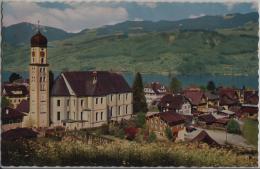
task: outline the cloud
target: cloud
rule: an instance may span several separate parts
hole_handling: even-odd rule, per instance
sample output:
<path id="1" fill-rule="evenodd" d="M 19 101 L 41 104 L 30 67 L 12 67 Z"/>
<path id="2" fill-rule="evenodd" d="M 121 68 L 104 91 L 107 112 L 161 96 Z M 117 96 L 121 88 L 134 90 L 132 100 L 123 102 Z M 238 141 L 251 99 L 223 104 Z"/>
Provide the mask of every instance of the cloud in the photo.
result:
<path id="1" fill-rule="evenodd" d="M 193 19 L 205 16 L 205 15 L 206 14 L 202 13 L 198 15 L 193 15 L 193 14 L 188 17 L 191 19 Z"/>
<path id="2" fill-rule="evenodd" d="M 37 20 L 40 20 L 41 25 L 51 26 L 63 29 L 70 32 L 77 32 L 85 28 L 94 28 L 102 26 L 107 24 L 116 23 L 124 21 L 128 19 L 128 14 L 125 8 L 121 7 L 104 7 L 86 3 L 79 3 L 71 4 L 72 8 L 59 9 L 57 8 L 49 8 L 43 7 L 33 2 L 6 2 L 4 5 L 3 23 L 5 27 L 16 23 L 23 22 L 37 23 Z"/>

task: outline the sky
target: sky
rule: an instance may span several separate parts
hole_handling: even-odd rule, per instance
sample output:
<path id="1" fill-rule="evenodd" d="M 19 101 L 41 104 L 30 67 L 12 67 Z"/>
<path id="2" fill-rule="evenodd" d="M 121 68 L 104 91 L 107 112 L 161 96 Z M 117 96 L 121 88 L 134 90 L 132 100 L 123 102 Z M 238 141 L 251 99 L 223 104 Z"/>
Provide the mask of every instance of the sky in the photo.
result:
<path id="1" fill-rule="evenodd" d="M 172 0 L 173 2 L 144 1 L 141 0 L 137 1 L 126 1 L 122 2 L 116 1 L 111 2 L 105 1 L 80 1 L 76 2 L 68 1 L 29 1 L 25 2 L 15 1 L 5 1 L 3 5 L 3 25 L 8 26 L 22 22 L 29 22 L 35 24 L 40 20 L 40 25 L 50 26 L 62 29 L 68 32 L 78 32 L 86 28 L 90 29 L 123 22 L 128 20 L 137 21 L 147 20 L 151 21 L 168 20 L 177 20 L 189 18 L 195 18 L 207 15 L 224 15 L 230 13 L 246 13 L 258 11 L 258 7 L 257 0 L 240 1 L 228 0 L 215 0 L 215 3 L 209 3 L 205 0 L 189 0 L 192 2 L 176 2 L 176 0 Z"/>

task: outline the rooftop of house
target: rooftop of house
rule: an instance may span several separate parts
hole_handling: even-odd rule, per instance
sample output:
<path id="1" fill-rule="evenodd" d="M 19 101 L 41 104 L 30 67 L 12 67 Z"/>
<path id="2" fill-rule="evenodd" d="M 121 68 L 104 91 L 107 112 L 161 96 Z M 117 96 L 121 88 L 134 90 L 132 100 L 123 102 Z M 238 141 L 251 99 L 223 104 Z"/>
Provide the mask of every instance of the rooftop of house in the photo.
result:
<path id="1" fill-rule="evenodd" d="M 211 114 L 203 114 L 199 116 L 198 117 L 199 120 L 208 123 L 206 124 L 210 124 L 216 121 L 216 118 Z"/>
<path id="2" fill-rule="evenodd" d="M 51 96 L 68 96 L 72 95 L 81 96 L 103 96 L 112 93 L 126 93 L 131 92 L 131 89 L 126 81 L 123 76 L 117 73 L 110 72 L 106 71 L 75 71 L 71 72 L 64 72 L 59 75 L 55 81 L 53 87 L 52 86 Z"/>
<path id="3" fill-rule="evenodd" d="M 22 100 L 20 104 L 16 107 L 16 110 L 20 112 L 29 113 L 29 101 L 27 100 Z"/>
<path id="4" fill-rule="evenodd" d="M 162 107 L 167 107 L 171 109 L 177 110 L 181 109 L 183 104 L 188 101 L 188 99 L 181 95 L 180 95 L 167 94 L 163 96 L 160 101 L 159 106 Z"/>
<path id="5" fill-rule="evenodd" d="M 26 86 L 22 85 L 4 85 L 2 91 L 3 91 L 3 95 L 5 96 L 12 97 L 24 97 L 28 95 L 29 93 L 29 92 Z"/>
<path id="6" fill-rule="evenodd" d="M 181 115 L 177 113 L 172 111 L 167 111 L 169 112 L 163 112 L 158 114 L 160 118 L 164 121 L 170 126 L 172 126 L 180 124 L 185 123 L 185 118 Z"/>
<path id="7" fill-rule="evenodd" d="M 205 97 L 204 93 L 201 91 L 189 91 L 187 90 L 183 92 L 183 95 L 190 100 L 191 104 L 194 105 L 199 105 L 201 102 L 203 98 L 204 97 Z"/>
<path id="8" fill-rule="evenodd" d="M 205 143 L 211 146 L 218 146 L 219 144 L 211 137 L 209 135 L 206 131 L 202 130 L 198 135 L 191 140 L 191 142 L 200 142 Z"/>
<path id="9" fill-rule="evenodd" d="M 153 90 L 154 93 L 158 94 L 165 93 L 167 89 L 166 88 L 165 86 L 158 82 L 154 82 L 150 83 L 146 85 L 145 84 L 145 88 L 149 88 Z"/>
<path id="10" fill-rule="evenodd" d="M 22 119 L 25 114 L 15 109 L 9 107 L 5 107 L 3 108 L 2 109 L 1 116 L 2 120 L 11 120 Z"/>

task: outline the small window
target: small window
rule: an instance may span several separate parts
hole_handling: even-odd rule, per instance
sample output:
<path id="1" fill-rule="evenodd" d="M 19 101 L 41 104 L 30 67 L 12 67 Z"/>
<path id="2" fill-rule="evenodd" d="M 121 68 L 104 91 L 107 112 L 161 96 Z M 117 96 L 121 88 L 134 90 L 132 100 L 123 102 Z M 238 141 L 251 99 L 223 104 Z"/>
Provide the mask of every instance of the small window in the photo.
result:
<path id="1" fill-rule="evenodd" d="M 101 121 L 103 118 L 103 112 L 101 112 Z"/>
<path id="2" fill-rule="evenodd" d="M 119 101 L 120 99 L 120 93 L 119 95 Z"/>
<path id="3" fill-rule="evenodd" d="M 120 114 L 120 105 L 119 107 L 119 116 Z"/>
<path id="4" fill-rule="evenodd" d="M 98 104 L 98 98 L 96 98 L 96 104 Z"/>
<path id="5" fill-rule="evenodd" d="M 101 105 L 103 102 L 103 98 L 101 96 Z"/>
<path id="6" fill-rule="evenodd" d="M 81 120 L 83 120 L 83 112 L 81 112 Z"/>
<path id="7" fill-rule="evenodd" d="M 81 107 L 83 107 L 84 100 L 82 98 L 81 103 Z"/>
<path id="8" fill-rule="evenodd" d="M 57 106 L 60 106 L 60 100 L 57 100 Z"/>
<path id="9" fill-rule="evenodd" d="M 69 101 L 71 100 L 67 100 L 67 106 L 69 106 Z"/>
<path id="10" fill-rule="evenodd" d="M 96 121 L 98 121 L 98 112 L 96 112 Z"/>
<path id="11" fill-rule="evenodd" d="M 111 96 L 111 102 L 113 98 L 113 97 L 112 93 Z"/>
<path id="12" fill-rule="evenodd" d="M 128 97 L 128 94 L 126 94 L 126 101 Z"/>
<path id="13" fill-rule="evenodd" d="M 126 115 L 128 112 L 128 105 L 126 105 Z"/>
<path id="14" fill-rule="evenodd" d="M 70 112 L 68 110 L 67 115 L 67 119 L 71 118 L 70 117 Z"/>
<path id="15" fill-rule="evenodd" d="M 60 112 L 57 112 L 57 120 L 60 120 Z"/>
<path id="16" fill-rule="evenodd" d="M 76 100 L 74 100 L 74 107 L 76 104 Z"/>
<path id="17" fill-rule="evenodd" d="M 45 54 L 42 50 L 40 53 L 41 58 L 42 56 L 43 58 Z"/>

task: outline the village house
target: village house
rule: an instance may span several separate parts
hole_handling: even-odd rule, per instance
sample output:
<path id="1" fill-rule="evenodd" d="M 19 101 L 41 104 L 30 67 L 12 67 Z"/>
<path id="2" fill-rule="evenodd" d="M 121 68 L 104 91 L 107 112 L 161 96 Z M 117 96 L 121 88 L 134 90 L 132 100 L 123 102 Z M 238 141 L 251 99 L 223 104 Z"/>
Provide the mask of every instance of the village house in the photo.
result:
<path id="1" fill-rule="evenodd" d="M 161 112 L 172 111 L 176 112 L 183 115 L 192 115 L 191 112 L 191 104 L 189 100 L 183 96 L 181 95 L 180 95 L 167 94 L 162 97 L 158 106 L 158 107 Z"/>
<path id="2" fill-rule="evenodd" d="M 227 111 L 230 107 L 235 106 L 240 104 L 239 99 L 239 97 L 237 93 L 234 89 L 228 88 L 221 88 L 218 93 L 219 93 L 219 98 L 220 100 L 219 105 L 223 107 L 224 107 Z"/>
<path id="3" fill-rule="evenodd" d="M 25 115 L 25 114 L 15 109 L 8 107 L 4 107 L 3 109 L 2 107 L 1 118 L 2 122 L 1 127 L 1 131 L 4 132 L 12 129 L 19 128 L 23 127 L 23 119 Z"/>
<path id="4" fill-rule="evenodd" d="M 85 71 L 63 72 L 57 77 L 52 86 L 52 89 L 49 88 L 49 69 L 47 49 L 47 38 L 38 31 L 31 39 L 31 54 L 29 70 L 30 88 L 29 117 L 27 121 L 28 126 L 39 128 L 44 128 L 62 126 L 68 129 L 74 129 L 98 127 L 108 123 L 110 121 L 120 121 L 123 119 L 130 119 L 132 115 L 132 100 L 133 98 L 131 89 L 121 74 L 107 71 Z"/>
<path id="5" fill-rule="evenodd" d="M 166 87 L 158 82 L 153 82 L 149 84 L 148 84 L 144 87 L 144 91 L 146 100 L 148 106 L 151 106 L 154 102 L 154 105 L 156 101 L 160 100 L 163 96 L 164 95 L 165 95 L 167 91 Z"/>
<path id="6" fill-rule="evenodd" d="M 159 137 L 166 137 L 165 130 L 166 132 L 166 128 L 170 128 L 175 139 L 178 140 L 182 140 L 184 139 L 185 125 L 185 118 L 181 115 L 175 112 L 167 111 L 169 112 L 154 113 L 149 116 L 146 117 L 146 124 L 148 128 L 149 132 L 153 132 Z"/>
<path id="7" fill-rule="evenodd" d="M 208 111 L 208 105 L 207 98 L 204 93 L 204 92 L 196 90 L 187 90 L 183 91 L 183 96 L 184 96 L 189 99 L 190 102 L 192 106 L 193 111 L 194 110 L 196 110 L 197 113 L 207 113 Z"/>
<path id="8" fill-rule="evenodd" d="M 11 84 L 13 85 L 4 85 L 2 91 L 2 96 L 4 96 L 8 101 L 9 99 L 9 101 L 13 108 L 16 108 L 18 104 L 19 105 L 23 100 L 28 100 L 29 92 L 26 86 L 22 85 L 15 85 Z"/>
<path id="9" fill-rule="evenodd" d="M 209 108 L 213 108 L 217 109 L 219 105 L 219 96 L 218 95 L 213 93 L 209 91 L 208 91 L 204 93 L 207 99 L 207 103 Z"/>

